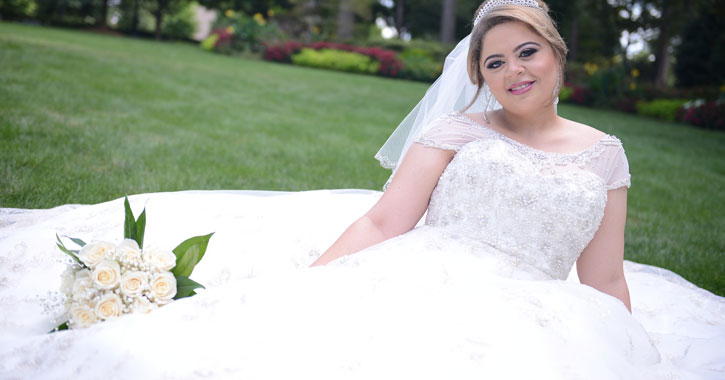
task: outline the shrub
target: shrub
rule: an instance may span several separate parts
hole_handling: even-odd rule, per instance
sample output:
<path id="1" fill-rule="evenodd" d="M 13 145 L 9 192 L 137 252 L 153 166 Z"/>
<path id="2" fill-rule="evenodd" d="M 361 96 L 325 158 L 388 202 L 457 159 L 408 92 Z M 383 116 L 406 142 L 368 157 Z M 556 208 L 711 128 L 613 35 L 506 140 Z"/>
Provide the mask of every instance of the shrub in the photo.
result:
<path id="1" fill-rule="evenodd" d="M 284 34 L 275 22 L 268 21 L 260 14 L 256 14 L 251 17 L 240 12 L 236 12 L 229 10 L 222 15 L 214 24 L 212 34 L 218 34 L 213 50 L 218 52 L 230 54 L 246 52 L 257 53 L 261 52 L 270 41 L 277 41 L 284 38 Z M 203 48 L 211 43 L 207 43 Z"/>
<path id="2" fill-rule="evenodd" d="M 559 100 L 563 102 L 564 102 L 568 101 L 571 97 L 574 91 L 573 88 L 566 84 L 564 84 L 561 88 L 560 92 L 559 93 Z"/>
<path id="3" fill-rule="evenodd" d="M 581 105 L 591 105 L 591 92 L 588 88 L 581 86 L 572 86 L 572 93 L 569 99 L 570 102 Z"/>
<path id="4" fill-rule="evenodd" d="M 281 44 L 270 44 L 266 45 L 265 50 L 264 59 L 266 60 L 289 63 L 293 63 L 292 62 L 291 58 L 293 54 L 300 52 L 303 47 L 303 44 L 295 41 L 288 41 Z"/>
<path id="5" fill-rule="evenodd" d="M 671 121 L 675 120 L 678 109 L 682 107 L 686 101 L 679 99 L 658 99 L 651 101 L 638 101 L 636 104 L 636 112 L 641 115 L 659 118 Z"/>
<path id="6" fill-rule="evenodd" d="M 402 57 L 403 66 L 400 77 L 407 79 L 429 82 L 435 81 L 440 75 L 442 71 L 442 65 L 430 58 L 425 56 L 412 54 Z"/>
<path id="7" fill-rule="evenodd" d="M 166 16 L 163 21 L 162 26 L 162 32 L 164 35 L 173 39 L 189 39 L 196 29 L 196 21 L 195 17 L 196 7 L 196 2 L 191 2 L 176 11 Z"/>
<path id="8" fill-rule="evenodd" d="M 323 68 L 341 71 L 360 73 L 372 74 L 377 73 L 380 63 L 372 60 L 371 58 L 365 55 L 357 53 L 331 49 L 324 49 L 316 50 L 309 48 L 303 48 L 299 53 L 292 55 L 291 59 L 294 64 L 313 67 Z"/>
<path id="9" fill-rule="evenodd" d="M 713 129 L 722 131 L 725 130 L 725 101 L 720 100 L 716 101 L 705 101 L 699 98 L 698 100 L 685 103 L 677 112 L 676 117 L 679 120 L 704 128 Z"/>
<path id="10" fill-rule="evenodd" d="M 304 44 L 297 42 L 289 41 L 281 44 L 267 44 L 264 56 L 266 60 L 281 62 L 293 62 L 292 57 L 296 54 L 300 53 L 302 49 L 306 48 L 317 51 L 322 50 L 332 50 L 344 52 L 354 53 L 365 56 L 377 63 L 377 71 L 371 73 L 386 76 L 394 77 L 398 76 L 404 64 L 397 57 L 395 52 L 375 47 L 359 47 L 347 44 L 327 42 L 317 42 L 308 44 Z"/>

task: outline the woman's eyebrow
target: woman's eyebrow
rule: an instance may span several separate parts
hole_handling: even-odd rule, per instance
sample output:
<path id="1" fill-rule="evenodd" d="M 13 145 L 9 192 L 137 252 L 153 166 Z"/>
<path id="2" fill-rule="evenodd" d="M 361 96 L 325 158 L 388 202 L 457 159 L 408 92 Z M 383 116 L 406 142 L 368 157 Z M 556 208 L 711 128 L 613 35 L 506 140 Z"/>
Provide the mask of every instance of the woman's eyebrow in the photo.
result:
<path id="1" fill-rule="evenodd" d="M 532 41 L 528 41 L 521 44 L 517 46 L 513 49 L 513 53 L 519 50 L 524 46 L 528 44 L 533 44 L 537 46 L 541 47 L 541 45 L 537 43 Z M 503 57 L 503 55 L 501 54 L 495 54 L 488 56 L 484 61 L 484 66 L 488 60 L 492 58 Z"/>
<path id="2" fill-rule="evenodd" d="M 513 51 L 514 52 L 515 52 L 520 49 L 524 46 L 528 44 L 533 44 L 538 46 L 541 47 L 541 45 L 535 42 L 531 41 L 527 42 L 525 42 L 517 46 Z"/>

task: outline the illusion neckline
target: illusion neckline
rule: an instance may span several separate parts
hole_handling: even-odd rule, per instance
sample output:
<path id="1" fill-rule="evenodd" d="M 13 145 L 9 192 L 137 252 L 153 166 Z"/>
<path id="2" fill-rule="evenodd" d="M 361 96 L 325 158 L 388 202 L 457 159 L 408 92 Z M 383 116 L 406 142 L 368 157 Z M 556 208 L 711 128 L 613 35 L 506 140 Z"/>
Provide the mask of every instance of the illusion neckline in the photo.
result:
<path id="1" fill-rule="evenodd" d="M 478 127 L 483 129 L 496 136 L 520 148 L 531 151 L 535 153 L 549 156 L 560 157 L 580 156 L 593 150 L 598 147 L 606 140 L 612 139 L 613 135 L 606 134 L 599 139 L 593 144 L 580 151 L 572 152 L 553 152 L 542 150 L 520 142 L 507 136 L 502 133 L 480 123 L 462 112 L 456 112 L 454 113 L 466 119 Z"/>

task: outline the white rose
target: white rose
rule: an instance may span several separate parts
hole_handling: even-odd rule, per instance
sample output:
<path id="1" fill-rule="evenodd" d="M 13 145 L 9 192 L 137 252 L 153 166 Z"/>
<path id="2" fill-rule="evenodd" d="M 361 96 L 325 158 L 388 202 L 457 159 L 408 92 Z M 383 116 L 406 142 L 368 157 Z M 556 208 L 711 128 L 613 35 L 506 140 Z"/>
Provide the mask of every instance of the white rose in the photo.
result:
<path id="1" fill-rule="evenodd" d="M 107 293 L 97 304 L 95 310 L 95 315 L 100 319 L 109 319 L 117 317 L 121 314 L 123 305 L 119 296 L 113 293 Z"/>
<path id="2" fill-rule="evenodd" d="M 101 289 L 114 289 L 119 283 L 121 275 L 119 263 L 111 260 L 105 260 L 97 265 L 93 272 L 91 277 L 96 286 Z"/>
<path id="3" fill-rule="evenodd" d="M 154 296 L 156 301 L 160 304 L 162 304 L 170 302 L 176 294 L 176 280 L 174 276 L 169 272 L 157 274 L 151 284 L 151 291 Z"/>
<path id="4" fill-rule="evenodd" d="M 114 247 L 112 243 L 104 242 L 95 242 L 86 245 L 79 251 L 78 256 L 81 261 L 86 265 L 92 269 L 97 265 L 109 257 Z"/>
<path id="5" fill-rule="evenodd" d="M 89 326 L 96 321 L 96 316 L 92 308 L 85 304 L 73 304 L 70 309 L 70 320 L 71 324 L 74 328 L 77 327 L 84 328 Z"/>
<path id="6" fill-rule="evenodd" d="M 150 264 L 154 267 L 161 271 L 168 271 L 175 267 L 176 263 L 176 256 L 173 252 L 166 250 L 154 248 L 144 250 L 143 254 L 143 258 L 144 262 Z"/>
<path id="7" fill-rule="evenodd" d="M 148 313 L 153 310 L 158 308 L 158 305 L 150 301 L 145 297 L 139 297 L 134 300 L 133 306 L 134 312 L 144 313 Z"/>
<path id="8" fill-rule="evenodd" d="M 95 289 L 94 288 L 92 278 L 91 280 L 90 275 L 86 274 L 85 276 L 79 276 L 77 275 L 72 287 L 72 295 L 74 299 L 87 299 L 91 297 Z"/>
<path id="9" fill-rule="evenodd" d="M 147 286 L 148 282 L 148 276 L 145 272 L 137 271 L 128 271 L 122 275 L 120 281 L 120 289 L 123 295 L 128 296 L 135 296 L 141 294 Z"/>
<path id="10" fill-rule="evenodd" d="M 131 264 L 135 264 L 139 262 L 141 258 L 141 251 L 136 241 L 131 239 L 126 239 L 115 248 L 115 252 L 120 260 L 125 263 Z"/>

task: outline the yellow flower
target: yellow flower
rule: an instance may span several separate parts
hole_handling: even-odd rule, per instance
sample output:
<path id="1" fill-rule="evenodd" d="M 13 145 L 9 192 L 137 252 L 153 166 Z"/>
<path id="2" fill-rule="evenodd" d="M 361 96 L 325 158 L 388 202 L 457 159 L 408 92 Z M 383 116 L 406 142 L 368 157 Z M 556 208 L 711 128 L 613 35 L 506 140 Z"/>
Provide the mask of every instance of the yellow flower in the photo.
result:
<path id="1" fill-rule="evenodd" d="M 228 26 L 226 29 L 226 30 L 229 34 L 233 34 L 235 30 L 233 26 Z"/>
<path id="2" fill-rule="evenodd" d="M 266 21 L 261 13 L 256 13 L 253 17 L 256 22 L 261 26 L 265 25 L 266 23 Z"/>
<path id="3" fill-rule="evenodd" d="M 584 68 L 588 75 L 592 76 L 593 75 L 598 71 L 598 65 L 595 63 L 591 63 L 587 62 L 584 64 Z"/>
<path id="4" fill-rule="evenodd" d="M 639 77 L 640 73 L 638 69 L 637 68 L 633 68 L 631 71 L 631 73 L 632 77 L 636 78 Z"/>
<path id="5" fill-rule="evenodd" d="M 634 82 L 630 82 L 630 85 L 629 86 L 630 90 L 634 91 L 636 88 L 636 83 Z"/>
<path id="6" fill-rule="evenodd" d="M 273 17 L 275 13 L 273 9 L 269 9 L 267 12 L 267 16 L 269 17 Z"/>
<path id="7" fill-rule="evenodd" d="M 312 29 L 312 33 L 317 34 L 321 33 L 320 32 L 320 31 L 319 27 L 315 26 L 313 26 Z"/>
<path id="8" fill-rule="evenodd" d="M 230 18 L 234 17 L 235 13 L 234 10 L 230 9 L 229 9 L 225 12 L 225 16 L 229 18 Z"/>

